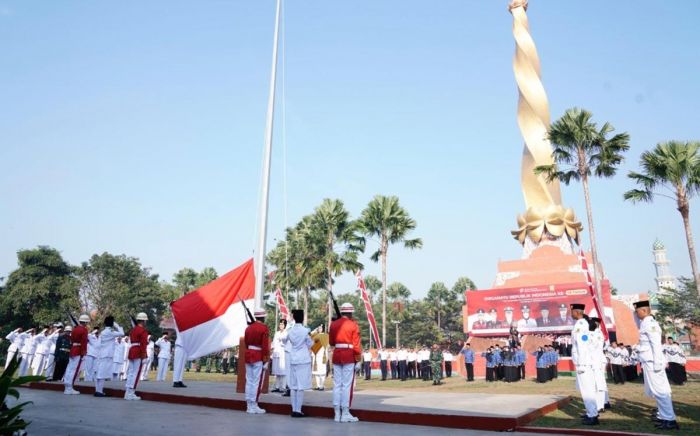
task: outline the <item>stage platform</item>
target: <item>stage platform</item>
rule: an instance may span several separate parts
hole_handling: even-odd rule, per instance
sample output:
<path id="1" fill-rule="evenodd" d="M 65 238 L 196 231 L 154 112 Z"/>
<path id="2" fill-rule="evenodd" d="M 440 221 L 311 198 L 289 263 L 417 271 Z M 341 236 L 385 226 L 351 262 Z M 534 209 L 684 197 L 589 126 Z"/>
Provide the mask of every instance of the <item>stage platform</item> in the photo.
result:
<path id="1" fill-rule="evenodd" d="M 419 392 L 390 390 L 365 390 L 355 392 L 351 412 L 362 421 L 498 431 L 509 431 L 521 427 L 542 416 L 570 402 L 570 397 L 553 395 L 507 395 L 476 393 Z M 139 382 L 137 393 L 143 400 L 245 411 L 244 395 L 235 393 L 235 384 L 198 381 L 187 382 L 187 388 L 172 388 L 170 382 Z M 333 419 L 332 390 L 320 391 L 309 391 L 305 393 L 303 411 L 310 417 Z M 289 415 L 291 411 L 289 399 L 278 394 L 262 394 L 259 403 L 269 413 Z M 124 382 L 106 382 L 105 391 L 109 396 L 124 397 Z M 63 391 L 63 384 L 42 382 L 29 384 L 29 388 L 57 391 Z M 83 394 L 94 394 L 94 383 L 79 382 L 75 387 Z"/>

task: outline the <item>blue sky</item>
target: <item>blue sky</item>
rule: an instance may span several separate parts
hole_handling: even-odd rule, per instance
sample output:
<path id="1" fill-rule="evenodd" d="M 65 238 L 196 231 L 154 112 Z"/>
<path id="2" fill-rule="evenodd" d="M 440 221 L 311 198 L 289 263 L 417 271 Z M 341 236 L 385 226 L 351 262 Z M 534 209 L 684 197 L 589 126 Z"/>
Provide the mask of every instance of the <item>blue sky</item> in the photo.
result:
<path id="1" fill-rule="evenodd" d="M 76 264 L 104 251 L 135 256 L 167 280 L 181 267 L 231 269 L 253 254 L 275 1 L 38 2 L 0 0 L 0 199 L 0 277 L 16 268 L 16 250 L 44 244 L 59 248 L 68 261 Z M 270 206 L 270 246 L 285 228 L 283 143 L 286 147 L 287 225 L 291 225 L 327 197 L 341 198 L 355 217 L 375 194 L 397 195 L 418 224 L 414 235 L 424 239 L 424 249 L 412 253 L 396 246 L 389 250 L 389 280 L 404 282 L 418 298 L 437 280 L 452 285 L 458 276 L 469 276 L 482 288 L 492 287 L 498 260 L 519 258 L 522 249 L 509 235 L 524 204 L 519 185 L 522 142 L 515 118 L 517 95 L 512 69 L 513 41 L 507 1 L 316 1 L 287 1 L 285 16 L 284 97 L 279 87 Z M 632 136 L 631 149 L 617 178 L 592 183 L 593 208 L 601 260 L 612 283 L 624 293 L 646 291 L 654 286 L 651 246 L 657 236 L 667 244 L 674 274 L 691 275 L 681 219 L 669 200 L 639 206 L 622 202 L 622 193 L 633 186 L 624 175 L 637 166 L 640 153 L 667 139 L 699 139 L 697 103 L 700 99 L 700 62 L 694 1 L 574 2 L 532 0 L 529 9 L 530 26 L 542 61 L 543 76 L 553 120 L 571 106 L 582 106 Z M 564 203 L 586 218 L 579 184 L 563 188 Z M 345 275 L 337 285 L 342 290 L 353 289 L 355 280 Z M 367 273 L 378 274 L 380 268 L 365 256 Z M 696 236 L 699 232 L 695 201 L 690 207 Z"/>

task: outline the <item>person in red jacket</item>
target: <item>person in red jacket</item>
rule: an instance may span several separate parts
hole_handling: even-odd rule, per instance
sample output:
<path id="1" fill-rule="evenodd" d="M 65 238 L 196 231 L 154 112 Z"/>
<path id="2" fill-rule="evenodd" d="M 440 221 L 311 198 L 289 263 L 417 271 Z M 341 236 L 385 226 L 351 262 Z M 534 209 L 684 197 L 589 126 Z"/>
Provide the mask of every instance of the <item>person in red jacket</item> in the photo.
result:
<path id="1" fill-rule="evenodd" d="M 143 312 L 137 314 L 136 319 L 136 324 L 129 334 L 129 338 L 128 363 L 126 385 L 125 400 L 140 400 L 141 398 L 135 394 L 135 391 L 142 368 L 142 361 L 147 358 L 148 332 L 144 326 L 148 319 L 147 314 Z"/>
<path id="2" fill-rule="evenodd" d="M 83 356 L 87 353 L 88 335 L 87 325 L 90 321 L 90 317 L 86 314 L 79 316 L 79 324 L 73 330 L 71 334 L 71 346 L 69 356 L 69 360 L 63 380 L 64 386 L 64 394 L 69 395 L 75 395 L 80 394 L 73 386 L 79 373 Z"/>
<path id="3" fill-rule="evenodd" d="M 355 364 L 360 361 L 361 351 L 359 327 L 356 321 L 352 319 L 354 308 L 351 303 L 345 303 L 340 307 L 341 317 L 331 323 L 329 334 L 329 344 L 334 347 L 333 356 L 333 378 L 334 382 L 333 395 L 333 404 L 335 412 L 334 418 L 335 422 L 355 422 L 359 420 L 349 412 L 355 373 Z"/>
<path id="4" fill-rule="evenodd" d="M 245 355 L 246 378 L 245 395 L 247 406 L 247 413 L 252 414 L 264 414 L 266 411 L 258 406 L 257 402 L 258 392 L 262 385 L 262 375 L 263 366 L 268 363 L 270 351 L 269 330 L 264 322 L 266 314 L 265 310 L 256 310 L 254 315 L 255 321 L 248 326 L 245 331 L 244 340 L 246 348 Z"/>

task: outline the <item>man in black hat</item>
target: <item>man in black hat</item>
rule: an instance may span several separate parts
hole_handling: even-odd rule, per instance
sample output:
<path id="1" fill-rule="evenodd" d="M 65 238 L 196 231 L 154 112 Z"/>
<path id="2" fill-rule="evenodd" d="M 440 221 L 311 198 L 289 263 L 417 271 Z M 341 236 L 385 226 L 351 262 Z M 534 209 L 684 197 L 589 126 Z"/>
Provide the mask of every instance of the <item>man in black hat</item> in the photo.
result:
<path id="1" fill-rule="evenodd" d="M 584 313 L 585 308 L 585 304 L 571 304 L 571 313 L 573 318 L 576 322 L 573 327 L 571 334 L 572 344 L 572 361 L 575 365 L 577 386 L 581 394 L 586 410 L 586 415 L 581 422 L 585 425 L 599 425 L 598 410 L 596 399 L 596 385 L 593 366 L 595 362 L 591 347 L 591 341 L 592 337 L 589 328 L 589 324 Z"/>
<path id="2" fill-rule="evenodd" d="M 554 324 L 560 326 L 573 325 L 574 321 L 568 313 L 568 309 L 565 303 L 561 303 L 558 307 L 559 316 L 553 320 Z"/>
<path id="3" fill-rule="evenodd" d="M 649 300 L 634 303 L 636 315 L 641 321 L 639 328 L 640 338 L 637 353 L 644 375 L 645 393 L 655 399 L 657 404 L 657 411 L 652 416 L 652 420 L 657 423 L 657 428 L 663 430 L 679 429 L 672 403 L 671 388 L 664 370 L 666 362 L 663 355 L 661 327 L 651 314 Z"/>
<path id="4" fill-rule="evenodd" d="M 485 316 L 485 311 L 482 309 L 478 309 L 477 312 L 477 319 L 473 322 L 472 327 L 472 329 L 484 329 L 488 328 L 487 321 L 486 323 Z"/>
<path id="5" fill-rule="evenodd" d="M 524 303 L 521 307 L 521 312 L 522 318 L 518 321 L 517 326 L 519 330 L 529 328 L 533 328 L 537 327 L 537 322 L 531 316 L 530 306 Z"/>

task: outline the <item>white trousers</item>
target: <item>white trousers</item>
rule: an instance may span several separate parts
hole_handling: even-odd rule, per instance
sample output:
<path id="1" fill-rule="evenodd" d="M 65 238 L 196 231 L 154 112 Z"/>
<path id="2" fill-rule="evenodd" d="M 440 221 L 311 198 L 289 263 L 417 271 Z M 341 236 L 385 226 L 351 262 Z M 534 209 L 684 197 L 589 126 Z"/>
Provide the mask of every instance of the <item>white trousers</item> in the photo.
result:
<path id="1" fill-rule="evenodd" d="M 83 363 L 82 365 L 84 373 L 84 381 L 88 381 L 90 382 L 94 381 L 95 371 L 95 360 L 96 362 L 95 356 L 87 355 L 83 357 Z"/>
<path id="2" fill-rule="evenodd" d="M 598 415 L 598 409 L 596 401 L 596 385 L 593 367 L 588 366 L 584 367 L 577 367 L 576 382 L 586 409 L 587 417 L 594 417 Z M 579 371 L 583 371 L 583 373 L 579 373 Z"/>
<path id="3" fill-rule="evenodd" d="M 32 375 L 41 375 L 44 365 L 46 357 L 46 355 L 44 354 L 35 354 L 34 358 L 32 362 Z"/>
<path id="4" fill-rule="evenodd" d="M 114 364 L 113 361 L 113 357 L 110 356 L 106 357 L 98 358 L 96 362 L 96 380 L 104 380 L 112 378 L 112 372 Z"/>
<path id="5" fill-rule="evenodd" d="M 156 381 L 165 381 L 166 376 L 170 359 L 168 358 L 159 358 L 158 361 L 158 369 Z"/>
<path id="6" fill-rule="evenodd" d="M 119 378 L 119 373 L 120 375 L 122 363 L 120 362 L 114 362 L 113 360 L 112 365 L 112 375 L 115 379 L 115 380 Z"/>
<path id="7" fill-rule="evenodd" d="M 676 419 L 672 402 L 671 389 L 665 371 L 654 372 L 653 366 L 653 362 L 641 362 L 645 387 L 645 393 L 656 400 L 658 411 L 657 415 L 659 419 L 672 421 Z"/>
<path id="8" fill-rule="evenodd" d="M 141 381 L 148 380 L 148 374 L 151 368 L 153 359 L 152 357 L 147 357 L 149 358 L 145 359 L 143 365 L 140 378 Z"/>
<path id="9" fill-rule="evenodd" d="M 292 411 L 301 413 L 303 402 L 304 390 L 296 390 L 292 389 L 290 392 L 290 397 L 291 401 Z"/>
<path id="10" fill-rule="evenodd" d="M 31 354 L 25 353 L 21 353 L 21 360 L 19 368 L 19 376 L 22 377 L 28 375 L 28 372 L 33 355 Z"/>
<path id="11" fill-rule="evenodd" d="M 186 355 L 184 351 L 183 347 L 176 345 L 175 347 L 173 369 L 173 382 L 182 382 L 183 378 L 184 371 L 186 363 Z"/>
<path id="12" fill-rule="evenodd" d="M 44 369 L 44 371 L 43 375 L 48 378 L 52 378 L 55 366 L 55 358 L 54 354 L 49 354 L 47 359 L 47 363 Z"/>
<path id="13" fill-rule="evenodd" d="M 326 376 L 324 375 L 315 375 L 315 379 L 317 387 L 319 388 L 323 388 L 325 384 Z"/>
<path id="14" fill-rule="evenodd" d="M 245 398 L 247 402 L 256 402 L 257 398 L 258 386 L 259 386 L 263 363 L 262 361 L 261 361 L 250 364 L 248 363 L 245 364 L 246 370 Z"/>
<path id="15" fill-rule="evenodd" d="M 128 362 L 126 382 L 126 389 L 131 390 L 135 389 L 136 380 L 140 368 L 142 363 L 141 359 L 129 359 Z"/>
<path id="16" fill-rule="evenodd" d="M 333 391 L 333 407 L 350 407 L 350 394 L 352 387 L 355 365 L 351 363 L 352 364 L 333 364 L 333 380 L 334 384 Z"/>
<path id="17" fill-rule="evenodd" d="M 74 379 L 77 380 L 76 376 L 79 369 L 79 365 L 81 361 L 81 356 L 71 356 L 69 360 L 63 380 L 64 385 L 66 389 L 72 388 Z"/>
<path id="18" fill-rule="evenodd" d="M 275 377 L 275 381 L 274 388 L 281 390 L 285 390 L 287 381 L 286 378 L 288 377 L 285 375 L 276 375 Z"/>
<path id="19" fill-rule="evenodd" d="M 11 350 L 13 351 L 8 351 L 7 357 L 6 359 L 4 368 L 7 369 L 8 366 L 13 357 L 15 356 L 17 352 L 16 350 Z"/>
<path id="20" fill-rule="evenodd" d="M 605 367 L 595 366 L 594 369 L 594 373 L 596 388 L 596 405 L 598 410 L 604 409 L 604 405 L 608 402 L 608 389 L 607 385 Z"/>

